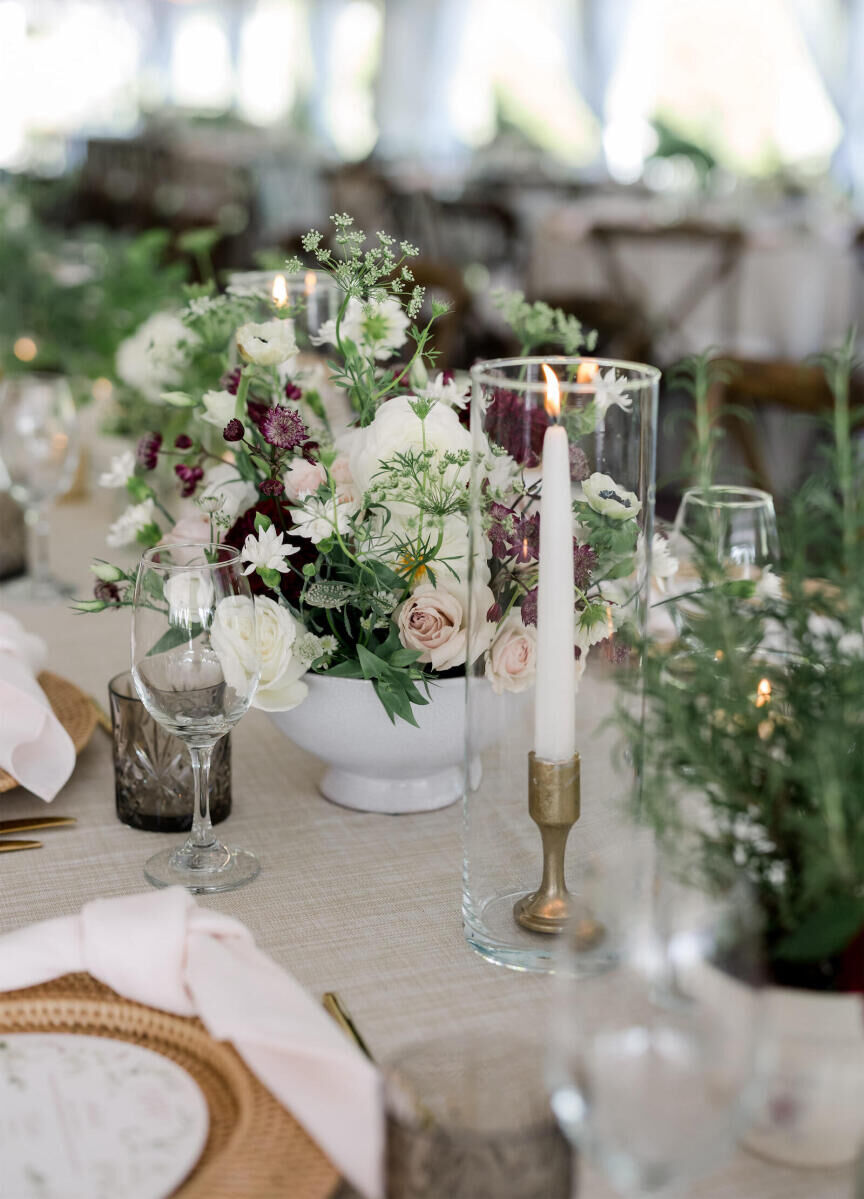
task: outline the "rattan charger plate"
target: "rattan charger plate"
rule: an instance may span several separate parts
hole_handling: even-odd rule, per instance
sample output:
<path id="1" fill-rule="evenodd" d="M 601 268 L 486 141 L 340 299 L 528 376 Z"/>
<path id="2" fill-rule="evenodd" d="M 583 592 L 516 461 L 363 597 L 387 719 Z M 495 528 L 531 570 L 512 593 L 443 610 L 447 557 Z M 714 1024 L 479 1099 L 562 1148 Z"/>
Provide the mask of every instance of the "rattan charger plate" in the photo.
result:
<path id="1" fill-rule="evenodd" d="M 290 1114 L 253 1075 L 230 1045 L 214 1040 L 197 1019 L 178 1017 L 125 999 L 86 974 L 72 974 L 46 984 L 0 995 L 0 1033 L 43 1032 L 95 1035 L 134 1043 L 167 1056 L 186 1070 L 199 1085 L 208 1103 L 210 1124 L 206 1146 L 195 1168 L 174 1195 L 178 1199 L 328 1199 L 339 1181 L 338 1172 Z"/>
<path id="2" fill-rule="evenodd" d="M 70 736 L 77 755 L 87 745 L 96 725 L 98 717 L 97 709 L 86 693 L 68 680 L 49 672 L 42 672 L 37 678 L 57 718 Z M 11 775 L 0 769 L 0 793 L 11 790 L 19 785 Z"/>

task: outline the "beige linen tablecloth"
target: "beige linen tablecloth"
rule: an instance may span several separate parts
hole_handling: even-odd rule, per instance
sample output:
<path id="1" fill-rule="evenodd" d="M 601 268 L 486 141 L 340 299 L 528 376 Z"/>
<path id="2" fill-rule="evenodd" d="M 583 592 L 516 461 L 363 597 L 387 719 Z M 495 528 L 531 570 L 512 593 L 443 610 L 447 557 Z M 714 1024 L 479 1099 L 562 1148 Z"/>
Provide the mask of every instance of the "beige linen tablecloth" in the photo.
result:
<path id="1" fill-rule="evenodd" d="M 412 1040 L 456 1030 L 544 1031 L 550 980 L 491 966 L 466 948 L 460 925 L 460 807 L 423 815 L 392 817 L 349 812 L 324 801 L 316 792 L 320 763 L 291 745 L 260 712 L 246 716 L 234 734 L 233 813 L 223 831 L 230 842 L 259 854 L 263 872 L 250 887 L 199 901 L 239 918 L 252 930 L 258 944 L 316 996 L 325 990 L 339 991 L 376 1056 L 384 1059 Z M 115 818 L 110 739 L 98 729 L 69 782 L 48 811 L 77 816 L 77 826 L 44 834 L 42 850 L 0 857 L 0 932 L 40 919 L 76 912 L 90 898 L 135 892 L 145 887 L 141 864 L 166 839 L 123 826 Z M 129 612 L 79 616 L 59 607 L 15 611 L 28 628 L 44 637 L 49 645 L 49 667 L 107 703 L 107 679 L 128 666 Z M 810 1172 L 781 1169 L 742 1152 L 729 1166 L 691 1188 L 692 1199 L 852 1199 L 851 1172 Z M 87 570 L 91 556 L 115 557 L 103 544 L 107 502 L 62 505 L 55 514 L 54 569 L 89 593 L 93 581 Z M 46 813 L 42 801 L 19 790 L 0 797 L 0 818 Z M 610 1192 L 599 1179 L 585 1174 L 580 1199 L 607 1199 Z"/>

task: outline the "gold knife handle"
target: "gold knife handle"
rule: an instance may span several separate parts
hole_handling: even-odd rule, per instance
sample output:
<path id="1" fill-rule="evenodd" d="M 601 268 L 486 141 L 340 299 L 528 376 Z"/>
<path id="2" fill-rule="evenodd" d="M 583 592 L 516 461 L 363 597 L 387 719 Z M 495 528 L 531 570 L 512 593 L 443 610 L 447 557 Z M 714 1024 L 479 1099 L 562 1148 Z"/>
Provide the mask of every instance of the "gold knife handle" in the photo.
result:
<path id="1" fill-rule="evenodd" d="M 0 853 L 11 852 L 22 850 L 42 848 L 42 842 L 31 840 L 0 840 Z"/>
<path id="2" fill-rule="evenodd" d="M 358 1030 L 351 1017 L 337 993 L 333 992 L 326 992 L 322 998 L 322 1003 L 325 1009 L 367 1058 L 374 1062 L 372 1054 Z"/>
<path id="3" fill-rule="evenodd" d="M 36 817 L 24 817 L 17 819 L 0 820 L 0 836 L 10 833 L 16 833 L 41 829 L 51 829 L 76 824 L 78 820 L 74 817 L 34 816 Z"/>

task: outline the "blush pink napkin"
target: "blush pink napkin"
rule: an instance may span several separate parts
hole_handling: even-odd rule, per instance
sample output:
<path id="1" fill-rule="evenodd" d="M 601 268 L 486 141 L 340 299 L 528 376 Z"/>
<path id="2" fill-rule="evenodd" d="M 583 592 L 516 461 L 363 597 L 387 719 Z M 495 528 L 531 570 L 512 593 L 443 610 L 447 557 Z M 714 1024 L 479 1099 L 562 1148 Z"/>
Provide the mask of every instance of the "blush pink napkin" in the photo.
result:
<path id="1" fill-rule="evenodd" d="M 307 992 L 270 958 L 256 948 L 250 931 L 236 919 L 199 906 L 183 888 L 174 887 L 161 891 L 92 901 L 76 916 L 48 920 L 0 937 L 0 992 L 34 985 L 70 972 L 85 971 L 127 998 L 183 1016 L 197 1015 L 215 1038 L 231 1042 L 257 1077 L 289 1109 L 336 1166 L 369 1199 L 382 1196 L 383 1114 L 377 1070 L 351 1043 Z"/>
<path id="2" fill-rule="evenodd" d="M 0 766 L 23 786 L 46 801 L 52 800 L 70 777 L 75 765 L 75 749 L 71 739 L 54 714 L 35 676 L 44 661 L 45 647 L 41 639 L 25 631 L 17 619 L 5 612 L 0 612 Z"/>

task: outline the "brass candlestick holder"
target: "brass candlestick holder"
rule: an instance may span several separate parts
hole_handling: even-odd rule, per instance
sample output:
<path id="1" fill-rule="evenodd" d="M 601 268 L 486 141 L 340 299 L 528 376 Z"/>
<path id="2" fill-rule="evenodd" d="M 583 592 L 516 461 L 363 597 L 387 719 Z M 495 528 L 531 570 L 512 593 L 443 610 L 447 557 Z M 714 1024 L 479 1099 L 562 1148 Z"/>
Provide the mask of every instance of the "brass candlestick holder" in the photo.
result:
<path id="1" fill-rule="evenodd" d="M 564 870 L 566 845 L 570 830 L 580 816 L 580 760 L 578 752 L 563 762 L 552 762 L 538 759 L 532 750 L 529 754 L 529 814 L 540 830 L 543 853 L 542 879 L 538 890 L 518 901 L 514 907 L 514 916 L 519 924 L 532 931 L 555 934 L 563 930 L 569 915 L 569 894 L 566 887 Z"/>

